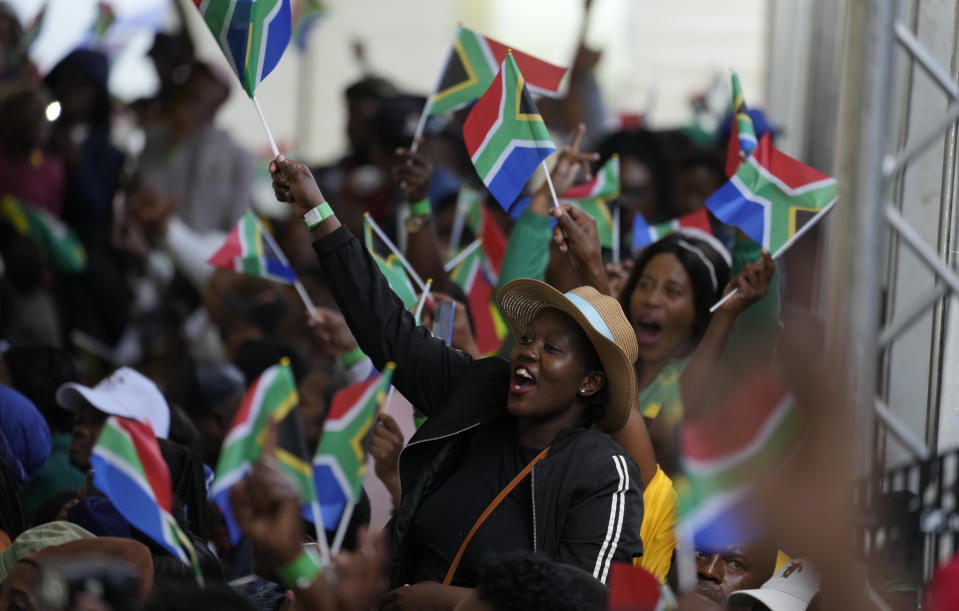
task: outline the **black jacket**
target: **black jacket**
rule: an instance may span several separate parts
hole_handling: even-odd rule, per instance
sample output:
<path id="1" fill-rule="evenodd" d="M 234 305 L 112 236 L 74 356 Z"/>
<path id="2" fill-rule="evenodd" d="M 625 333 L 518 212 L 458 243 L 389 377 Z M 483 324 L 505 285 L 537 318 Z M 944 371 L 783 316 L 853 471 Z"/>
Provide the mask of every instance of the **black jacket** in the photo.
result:
<path id="1" fill-rule="evenodd" d="M 378 369 L 391 360 L 397 364 L 392 384 L 428 418 L 400 454 L 401 503 L 394 515 L 391 532 L 393 554 L 392 587 L 408 583 L 411 572 L 407 541 L 412 520 L 422 500 L 447 479 L 465 450 L 470 432 L 489 423 L 504 411 L 510 378 L 508 362 L 496 357 L 476 360 L 436 339 L 424 328 L 418 326 L 391 289 L 364 246 L 343 227 L 313 244 L 337 303 L 360 346 Z M 630 456 L 608 435 L 595 428 L 564 430 L 556 437 L 549 456 L 534 466 L 532 473 L 533 549 L 556 561 L 580 567 L 604 582 L 608 581 L 610 561 L 627 561 L 642 554 L 641 529 L 643 506 L 639 469 Z"/>

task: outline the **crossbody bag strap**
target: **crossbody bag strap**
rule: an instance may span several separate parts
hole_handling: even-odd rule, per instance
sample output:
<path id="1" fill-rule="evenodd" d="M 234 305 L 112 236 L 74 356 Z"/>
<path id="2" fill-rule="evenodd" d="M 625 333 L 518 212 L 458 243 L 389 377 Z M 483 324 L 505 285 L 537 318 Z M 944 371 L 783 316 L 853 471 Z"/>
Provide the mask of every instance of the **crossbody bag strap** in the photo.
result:
<path id="1" fill-rule="evenodd" d="M 545 458 L 549 453 L 551 446 L 547 446 L 520 471 L 500 492 L 490 503 L 475 522 L 461 544 L 446 574 L 442 583 L 446 585 L 450 584 L 456 572 L 465 551 L 475 533 L 492 512 L 515 487 L 529 475 L 535 463 Z"/>

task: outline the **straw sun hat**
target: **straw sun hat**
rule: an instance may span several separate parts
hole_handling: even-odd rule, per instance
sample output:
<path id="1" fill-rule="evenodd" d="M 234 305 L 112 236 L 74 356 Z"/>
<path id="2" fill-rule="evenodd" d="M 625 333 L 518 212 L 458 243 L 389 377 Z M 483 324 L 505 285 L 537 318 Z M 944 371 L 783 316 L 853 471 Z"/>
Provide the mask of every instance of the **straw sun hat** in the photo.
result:
<path id="1" fill-rule="evenodd" d="M 498 304 L 515 337 L 519 337 L 526 326 L 542 309 L 549 307 L 557 309 L 571 316 L 583 330 L 600 358 L 609 391 L 605 412 L 599 424 L 608 433 L 617 432 L 624 426 L 636 395 L 636 384 L 633 366 L 639 352 L 634 331 L 617 300 L 601 293 L 591 286 L 578 287 L 564 294 L 543 282 L 531 279 L 518 279 L 505 284 L 497 295 Z"/>

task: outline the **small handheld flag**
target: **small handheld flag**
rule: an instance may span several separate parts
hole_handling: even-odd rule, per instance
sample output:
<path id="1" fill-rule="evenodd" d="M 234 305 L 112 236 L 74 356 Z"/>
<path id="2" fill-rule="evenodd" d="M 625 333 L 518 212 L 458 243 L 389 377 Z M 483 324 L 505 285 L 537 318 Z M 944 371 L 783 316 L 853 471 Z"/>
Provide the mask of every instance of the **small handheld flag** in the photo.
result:
<path id="1" fill-rule="evenodd" d="M 619 155 L 612 155 L 589 182 L 570 187 L 567 191 L 560 195 L 561 200 L 573 200 L 597 198 L 602 198 L 608 201 L 617 198 L 620 192 L 619 163 Z"/>
<path id="2" fill-rule="evenodd" d="M 0 200 L 0 219 L 7 221 L 18 233 L 31 237 L 45 253 L 51 265 L 58 271 L 74 273 L 82 272 L 86 268 L 87 260 L 85 249 L 72 229 L 47 211 L 31 204 L 19 201 L 10 194 Z"/>
<path id="3" fill-rule="evenodd" d="M 329 530 L 337 529 L 337 540 L 343 539 L 340 531 L 343 522 L 349 520 L 347 513 L 352 513 L 352 506 L 359 500 L 366 467 L 366 459 L 376 415 L 384 403 L 396 364 L 388 363 L 381 375 L 343 389 L 333 397 L 325 424 L 322 438 L 313 459 L 313 473 L 325 528 Z M 338 544 L 334 540 L 333 548 L 335 553 Z"/>
<path id="4" fill-rule="evenodd" d="M 327 15 L 328 9 L 321 0 L 300 0 L 293 14 L 292 25 L 292 38 L 298 51 L 302 52 L 306 51 L 308 45 L 309 37 L 318 22 Z"/>
<path id="5" fill-rule="evenodd" d="M 483 248 L 477 248 L 464 257 L 453 270 L 450 276 L 451 280 L 461 286 L 466 295 L 472 317 L 475 338 L 480 354 L 487 355 L 496 352 L 500 347 L 508 331 L 494 300 L 496 283 L 498 276 L 492 269 L 492 265 Z"/>
<path id="6" fill-rule="evenodd" d="M 126 520 L 172 554 L 193 568 L 198 580 L 202 580 L 194 548 L 172 515 L 172 490 L 169 469 L 161 454 L 154 433 L 148 424 L 129 419 L 109 416 L 98 438 L 91 457 L 94 485 L 107 496 Z"/>
<path id="7" fill-rule="evenodd" d="M 204 20 L 240 81 L 241 86 L 252 99 L 276 157 L 280 154 L 255 96 L 256 87 L 277 65 L 289 42 L 291 34 L 291 13 L 290 0 L 193 0 Z"/>
<path id="8" fill-rule="evenodd" d="M 230 232 L 224 245 L 207 260 L 209 264 L 249 275 L 289 284 L 294 284 L 297 278 L 293 269 L 285 263 L 285 258 L 254 215 L 252 211 L 247 211 Z"/>
<path id="9" fill-rule="evenodd" d="M 462 108 L 482 96 L 493 80 L 505 55 L 511 50 L 519 69 L 527 79 L 527 84 L 534 93 L 552 96 L 556 94 L 567 69 L 549 63 L 517 50 L 476 32 L 460 26 L 454 43 L 434 94 L 430 101 L 427 113 L 433 115 Z"/>
<path id="10" fill-rule="evenodd" d="M 658 240 L 672 232 L 683 229 L 696 229 L 709 235 L 713 235 L 708 212 L 705 207 L 673 220 L 649 226 L 640 212 L 636 212 L 633 223 L 632 236 L 634 249 L 642 248 Z"/>
<path id="11" fill-rule="evenodd" d="M 463 126 L 464 141 L 477 173 L 493 196 L 506 211 L 511 206 L 537 167 L 556 150 L 543 120 L 534 104 L 524 79 L 511 53 L 507 53 L 496 78 L 471 111 Z"/>
<path id="12" fill-rule="evenodd" d="M 825 215 L 836 202 L 837 189 L 836 180 L 800 162 L 773 148 L 768 132 L 761 139 L 753 154 L 742 164 L 733 177 L 706 201 L 705 205 L 721 222 L 736 226 L 776 257 L 783 252 L 808 229 Z"/>
<path id="13" fill-rule="evenodd" d="M 732 177 L 740 165 L 740 153 L 747 155 L 751 153 L 757 145 L 757 137 L 753 123 L 744 99 L 742 89 L 738 75 L 735 71 L 731 71 L 732 95 L 732 106 L 733 118 L 727 145 L 725 171 L 727 177 Z"/>
<path id="14" fill-rule="evenodd" d="M 288 360 L 284 359 L 281 363 L 265 370 L 250 386 L 242 401 L 224 441 L 217 465 L 210 495 L 224 513 L 231 538 L 235 543 L 241 535 L 233 520 L 229 500 L 229 493 L 233 486 L 249 474 L 253 465 L 262 456 L 268 427 L 274 422 L 277 427 L 277 439 L 275 456 L 281 468 L 294 482 L 299 492 L 301 505 L 310 505 L 316 498 L 299 414 L 295 409 L 299 401 L 293 376 Z"/>
<path id="15" fill-rule="evenodd" d="M 417 303 L 416 292 L 407 275 L 407 270 L 412 270 L 410 265 L 390 241 L 384 239 L 372 218 L 368 214 L 364 216 L 363 228 L 365 245 L 392 289 L 408 309 Z M 391 251 L 385 258 L 377 252 L 374 234 L 384 242 Z"/>

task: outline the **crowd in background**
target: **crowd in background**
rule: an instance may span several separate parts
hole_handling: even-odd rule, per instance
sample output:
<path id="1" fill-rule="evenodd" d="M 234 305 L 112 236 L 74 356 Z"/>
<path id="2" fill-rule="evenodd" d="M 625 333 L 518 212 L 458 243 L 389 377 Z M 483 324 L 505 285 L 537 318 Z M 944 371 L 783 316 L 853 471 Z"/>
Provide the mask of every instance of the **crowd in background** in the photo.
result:
<path id="1" fill-rule="evenodd" d="M 237 497 L 253 509 L 242 520 L 246 537 L 235 546 L 208 490 L 226 433 L 248 385 L 282 357 L 290 358 L 309 452 L 316 449 L 333 395 L 364 376 L 345 357 L 358 348 L 327 268 L 321 266 L 299 214 L 254 202 L 255 184 L 266 172 L 215 120 L 229 94 L 233 75 L 197 59 L 185 32 L 158 33 L 149 52 L 161 84 L 155 95 L 120 108 L 108 94 L 108 59 L 96 50 L 74 50 L 44 76 L 27 57 L 22 26 L 8 5 L 0 5 L 0 449 L 0 608 L 222 608 L 428 608 L 389 577 L 387 543 L 367 528 L 379 502 L 390 512 L 408 495 L 397 464 L 407 435 L 392 414 L 380 415 L 371 444 L 374 472 L 390 495 L 386 500 L 363 497 L 354 512 L 335 571 L 324 573 L 324 594 L 313 607 L 276 573 L 276 555 L 313 532 L 301 522 L 269 465 L 259 465 Z M 620 253 L 599 247 L 591 221 L 567 206 L 566 213 L 584 232 L 556 242 L 548 202 L 531 189 L 530 207 L 515 219 L 494 203 L 484 207 L 508 239 L 499 285 L 520 277 L 539 278 L 562 292 L 587 283 L 616 299 L 639 343 L 635 385 L 640 416 L 614 435 L 640 473 L 636 501 L 644 534 L 635 563 L 679 592 L 674 481 L 680 473 L 677 423 L 723 388 L 723 380 L 759 361 L 799 362 L 821 349 L 821 331 L 814 319 L 790 311 L 810 304 L 815 263 L 804 248 L 776 265 L 747 237 L 713 219 L 711 235 L 675 233 L 637 252 L 628 237 L 636 212 L 652 225 L 695 212 L 727 179 L 724 171 L 731 116 L 715 134 L 696 125 L 666 130 L 648 129 L 640 119 L 607 117 L 593 72 L 600 55 L 581 44 L 563 97 L 537 100 L 556 143 L 576 143 L 562 154 L 595 170 L 616 154 L 620 165 Z M 385 229 L 435 291 L 422 323 L 430 326 L 436 301 L 457 301 L 452 347 L 478 358 L 468 294 L 444 272 L 462 187 L 484 193 L 462 140 L 463 111 L 429 119 L 417 152 L 408 150 L 426 98 L 401 91 L 383 75 L 367 74 L 345 89 L 349 149 L 341 159 L 309 170 L 348 231 L 362 237 L 365 213 Z M 738 547 L 694 553 L 695 589 L 679 597 L 683 608 L 817 609 L 820 584 L 841 583 L 851 575 L 841 538 L 849 533 L 842 486 L 811 478 L 805 470 L 842 472 L 844 420 L 827 411 L 840 403 L 825 383 L 805 385 L 813 426 L 799 466 L 779 477 L 756 503 L 772 510 L 768 533 Z M 188 567 L 129 525 L 86 475 L 97 434 L 110 414 L 148 420 L 171 472 L 177 519 L 197 549 L 205 583 L 201 589 Z M 614 608 L 608 582 L 530 552 L 512 551 L 478 561 L 469 585 L 478 593 L 458 607 L 488 609 Z M 292 287 L 210 266 L 205 262 L 249 207 L 260 212 L 318 309 L 307 313 Z M 24 204 L 58 220 L 77 237 L 71 253 L 25 229 Z M 71 593 L 93 575 L 104 585 L 99 603 L 59 600 L 45 580 L 54 574 Z M 406 203 L 429 199 L 431 226 L 422 232 L 407 221 Z M 708 309 L 730 284 L 743 292 L 714 315 Z M 752 111 L 757 134 L 777 132 L 760 111 Z M 682 395 L 678 378 L 686 372 L 695 393 Z M 801 386 L 814 374 L 791 368 Z M 576 180 L 574 165 L 553 172 Z M 46 112 L 53 100 L 61 110 L 53 121 Z M 129 147 L 129 133 L 141 134 L 141 146 Z M 782 607 L 783 591 L 798 601 Z M 466 227 L 461 246 L 475 238 Z"/>

